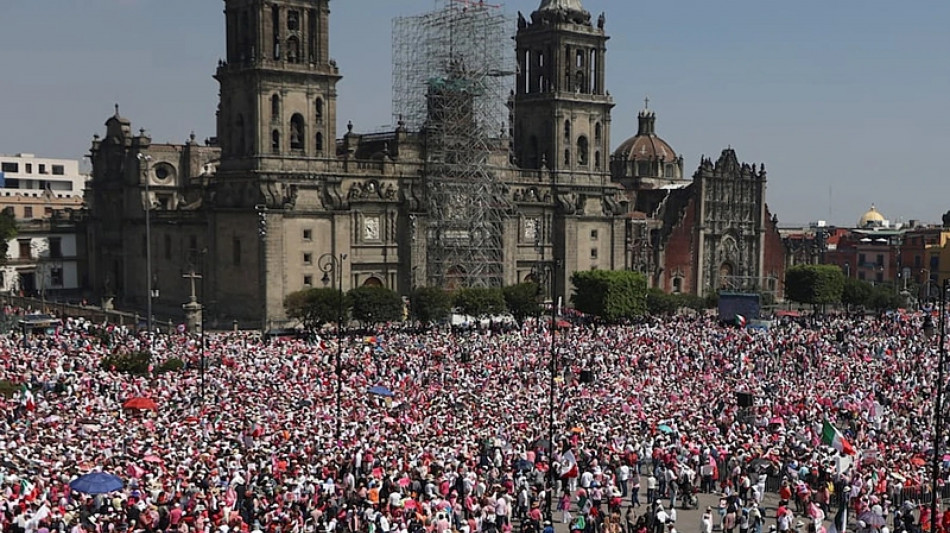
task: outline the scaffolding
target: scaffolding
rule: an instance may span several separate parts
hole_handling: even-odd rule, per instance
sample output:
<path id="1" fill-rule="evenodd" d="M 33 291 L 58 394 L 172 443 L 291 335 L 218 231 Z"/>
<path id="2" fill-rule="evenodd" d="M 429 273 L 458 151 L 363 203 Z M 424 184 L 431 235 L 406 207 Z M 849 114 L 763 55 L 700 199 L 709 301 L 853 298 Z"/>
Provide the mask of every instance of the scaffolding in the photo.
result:
<path id="1" fill-rule="evenodd" d="M 465 287 L 500 287 L 503 282 L 503 227 L 508 206 L 498 174 L 499 167 L 508 162 L 508 142 L 505 135 L 508 112 L 505 103 L 513 82 L 513 56 L 508 31 L 515 26 L 498 7 L 468 0 L 439 0 L 434 11 L 423 15 L 395 19 L 393 33 L 393 117 L 409 130 L 421 132 L 425 141 L 424 187 L 426 198 L 426 279 L 428 285 L 450 288 Z"/>

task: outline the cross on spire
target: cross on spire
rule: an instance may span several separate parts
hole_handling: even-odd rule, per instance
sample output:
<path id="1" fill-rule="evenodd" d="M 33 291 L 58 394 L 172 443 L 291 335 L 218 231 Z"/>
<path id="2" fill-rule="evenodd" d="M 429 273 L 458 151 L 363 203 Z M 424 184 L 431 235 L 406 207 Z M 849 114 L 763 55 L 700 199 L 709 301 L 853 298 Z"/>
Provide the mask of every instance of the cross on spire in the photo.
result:
<path id="1" fill-rule="evenodd" d="M 644 99 L 644 109 L 649 109 L 649 102 L 650 100 L 648 96 L 647 95 Z"/>
<path id="2" fill-rule="evenodd" d="M 195 282 L 198 279 L 202 279 L 202 275 L 195 273 L 193 268 L 188 274 L 184 274 L 182 277 L 186 279 L 190 279 L 190 301 L 193 302 L 197 301 Z"/>

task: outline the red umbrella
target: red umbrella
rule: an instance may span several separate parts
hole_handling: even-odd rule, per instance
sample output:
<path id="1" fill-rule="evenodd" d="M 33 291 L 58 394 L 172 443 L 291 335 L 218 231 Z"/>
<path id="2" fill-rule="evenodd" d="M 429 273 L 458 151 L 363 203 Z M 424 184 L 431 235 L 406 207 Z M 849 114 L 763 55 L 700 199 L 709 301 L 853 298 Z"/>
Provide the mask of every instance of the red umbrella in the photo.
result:
<path id="1" fill-rule="evenodd" d="M 157 404 L 151 398 L 141 397 L 137 397 L 127 400 L 123 405 L 123 409 L 148 410 L 157 411 Z"/>

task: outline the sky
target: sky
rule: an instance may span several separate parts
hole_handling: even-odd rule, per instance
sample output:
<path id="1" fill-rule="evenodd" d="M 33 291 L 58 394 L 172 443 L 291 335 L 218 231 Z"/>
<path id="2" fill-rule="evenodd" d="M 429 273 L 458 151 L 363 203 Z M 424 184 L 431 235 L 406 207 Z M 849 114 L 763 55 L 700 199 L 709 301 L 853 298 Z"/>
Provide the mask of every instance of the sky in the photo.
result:
<path id="1" fill-rule="evenodd" d="M 594 17 L 605 11 L 608 31 L 607 86 L 615 100 L 611 134 L 614 147 L 636 132 L 636 115 L 647 95 L 657 116 L 656 132 L 684 157 L 686 174 L 692 175 L 702 155 L 715 158 L 730 145 L 742 161 L 765 164 L 768 172 L 767 202 L 783 226 L 820 220 L 851 226 L 873 203 L 889 220 L 937 222 L 950 207 L 950 177 L 942 164 L 943 151 L 950 149 L 950 31 L 950 2 L 901 2 L 874 0 L 801 0 L 790 2 L 753 0 L 644 2 L 636 0 L 583 0 Z M 211 76 L 218 60 L 225 55 L 222 0 L 3 0 L 0 4 L 0 123 L 0 153 L 30 152 L 45 157 L 82 158 L 117 102 L 134 129 L 145 128 L 156 142 L 184 142 L 193 130 L 200 140 L 214 136 L 218 85 Z M 433 8 L 436 0 L 332 0 L 331 51 L 344 76 L 338 87 L 339 133 L 350 120 L 358 131 L 377 131 L 391 123 L 391 33 L 393 17 L 420 14 Z M 494 0 L 509 14 L 533 12 L 541 0 Z"/>

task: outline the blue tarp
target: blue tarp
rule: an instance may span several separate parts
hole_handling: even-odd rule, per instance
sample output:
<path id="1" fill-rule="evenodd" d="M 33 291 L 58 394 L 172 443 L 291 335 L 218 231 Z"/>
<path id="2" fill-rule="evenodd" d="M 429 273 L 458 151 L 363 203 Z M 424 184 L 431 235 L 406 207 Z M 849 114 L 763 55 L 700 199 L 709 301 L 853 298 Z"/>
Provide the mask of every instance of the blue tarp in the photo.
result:
<path id="1" fill-rule="evenodd" d="M 369 387 L 368 392 L 371 394 L 387 397 L 393 397 L 394 393 L 389 389 L 383 386 L 376 385 L 378 386 Z"/>

